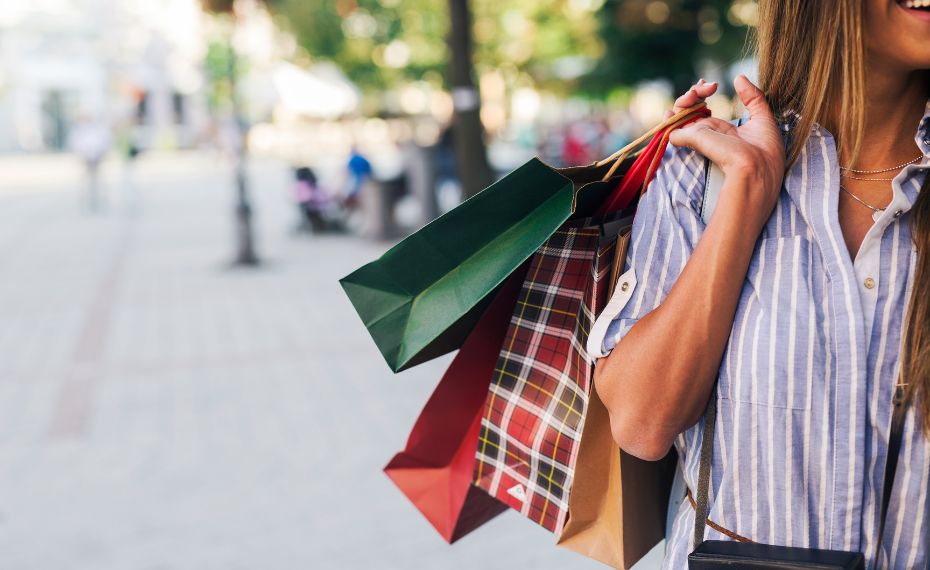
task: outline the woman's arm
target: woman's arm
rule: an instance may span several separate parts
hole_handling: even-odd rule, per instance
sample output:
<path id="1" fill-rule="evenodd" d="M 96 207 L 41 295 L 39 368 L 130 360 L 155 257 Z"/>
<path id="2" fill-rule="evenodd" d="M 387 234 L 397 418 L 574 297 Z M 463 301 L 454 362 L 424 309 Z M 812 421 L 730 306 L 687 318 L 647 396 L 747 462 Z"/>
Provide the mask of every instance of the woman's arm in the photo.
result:
<path id="1" fill-rule="evenodd" d="M 755 242 L 774 206 L 780 189 L 784 167 L 783 143 L 772 114 L 760 91 L 743 76 L 736 79 L 736 89 L 750 113 L 750 121 L 738 128 L 723 120 L 708 118 L 672 133 L 672 144 L 690 147 L 719 165 L 726 176 L 716 211 L 677 280 L 661 304 L 636 322 L 607 357 L 599 361 L 595 373 L 596 390 L 609 410 L 613 437 L 625 451 L 642 459 L 655 460 L 665 455 L 677 435 L 697 422 L 703 414 L 730 332 Z"/>

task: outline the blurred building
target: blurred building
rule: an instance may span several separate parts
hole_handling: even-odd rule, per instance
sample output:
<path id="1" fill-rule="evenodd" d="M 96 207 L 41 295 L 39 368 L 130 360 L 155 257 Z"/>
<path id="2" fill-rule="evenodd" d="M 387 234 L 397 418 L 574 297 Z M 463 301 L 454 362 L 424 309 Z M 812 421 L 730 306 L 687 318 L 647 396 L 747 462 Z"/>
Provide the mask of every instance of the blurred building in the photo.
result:
<path id="1" fill-rule="evenodd" d="M 197 0 L 32 0 L 0 3 L 0 152 L 64 150 L 72 127 L 79 121 L 103 122 L 112 129 L 117 138 L 141 148 L 175 148 L 193 145 L 207 125 L 207 112 L 203 89 L 204 22 Z"/>

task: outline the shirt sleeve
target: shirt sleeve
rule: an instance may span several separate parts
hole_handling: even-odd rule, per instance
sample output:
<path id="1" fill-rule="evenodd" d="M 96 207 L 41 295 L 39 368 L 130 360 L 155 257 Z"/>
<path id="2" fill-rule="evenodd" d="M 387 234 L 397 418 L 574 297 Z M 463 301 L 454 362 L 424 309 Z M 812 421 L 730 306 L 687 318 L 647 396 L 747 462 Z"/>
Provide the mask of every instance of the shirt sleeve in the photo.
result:
<path id="1" fill-rule="evenodd" d="M 595 358 L 606 357 L 638 320 L 660 305 L 678 278 L 705 228 L 701 215 L 705 175 L 705 158 L 690 149 L 676 147 L 670 144 L 664 154 L 655 177 L 641 198 L 633 224 L 630 243 L 623 269 L 612 297 L 593 325 L 587 346 L 590 357 Z"/>

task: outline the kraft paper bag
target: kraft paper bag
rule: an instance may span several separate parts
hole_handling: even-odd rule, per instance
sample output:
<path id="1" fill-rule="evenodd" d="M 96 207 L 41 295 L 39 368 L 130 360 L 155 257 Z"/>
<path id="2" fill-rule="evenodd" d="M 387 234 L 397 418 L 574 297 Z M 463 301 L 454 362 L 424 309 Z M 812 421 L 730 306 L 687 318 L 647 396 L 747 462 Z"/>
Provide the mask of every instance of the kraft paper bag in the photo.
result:
<path id="1" fill-rule="evenodd" d="M 668 502 L 677 458 L 674 451 L 662 460 L 655 462 L 644 461 L 622 452 L 612 438 L 607 409 L 596 394 L 596 390 L 592 390 L 580 445 L 574 483 L 570 494 L 568 520 L 558 540 L 558 545 L 621 570 L 629 569 L 664 538 Z"/>

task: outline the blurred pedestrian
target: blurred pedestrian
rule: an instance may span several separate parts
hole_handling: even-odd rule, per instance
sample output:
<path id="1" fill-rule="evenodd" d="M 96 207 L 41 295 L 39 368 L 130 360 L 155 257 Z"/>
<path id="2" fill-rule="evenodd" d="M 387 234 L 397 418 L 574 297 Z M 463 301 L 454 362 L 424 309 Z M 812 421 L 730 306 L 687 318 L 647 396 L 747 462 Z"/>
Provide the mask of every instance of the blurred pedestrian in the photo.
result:
<path id="1" fill-rule="evenodd" d="M 99 187 L 99 167 L 110 146 L 111 139 L 109 130 L 102 120 L 88 116 L 85 116 L 78 120 L 71 133 L 69 141 L 69 146 L 84 162 L 87 174 L 86 206 L 90 211 L 96 211 L 100 206 Z"/>
<path id="2" fill-rule="evenodd" d="M 139 206 L 138 188 L 134 184 L 134 174 L 136 160 L 142 152 L 142 146 L 138 126 L 134 121 L 123 125 L 117 132 L 117 146 L 123 159 L 122 184 L 126 210 L 130 213 L 136 213 Z"/>
<path id="3" fill-rule="evenodd" d="M 317 176 L 310 167 L 297 167 L 295 171 L 295 199 L 300 211 L 300 220 L 297 231 L 308 229 L 313 233 L 320 233 L 329 229 L 330 225 L 327 215 L 331 204 L 330 197 L 320 185 Z"/>
<path id="4" fill-rule="evenodd" d="M 372 166 L 368 159 L 362 154 L 356 145 L 352 145 L 347 166 L 349 174 L 349 185 L 344 200 L 344 206 L 349 209 L 354 209 L 358 206 L 360 192 L 367 181 L 371 178 L 373 171 Z"/>
<path id="5" fill-rule="evenodd" d="M 563 166 L 574 166 L 583 165 L 591 162 L 591 154 L 589 149 L 579 128 L 575 124 L 571 124 L 566 127 L 562 144 L 561 159 Z"/>

